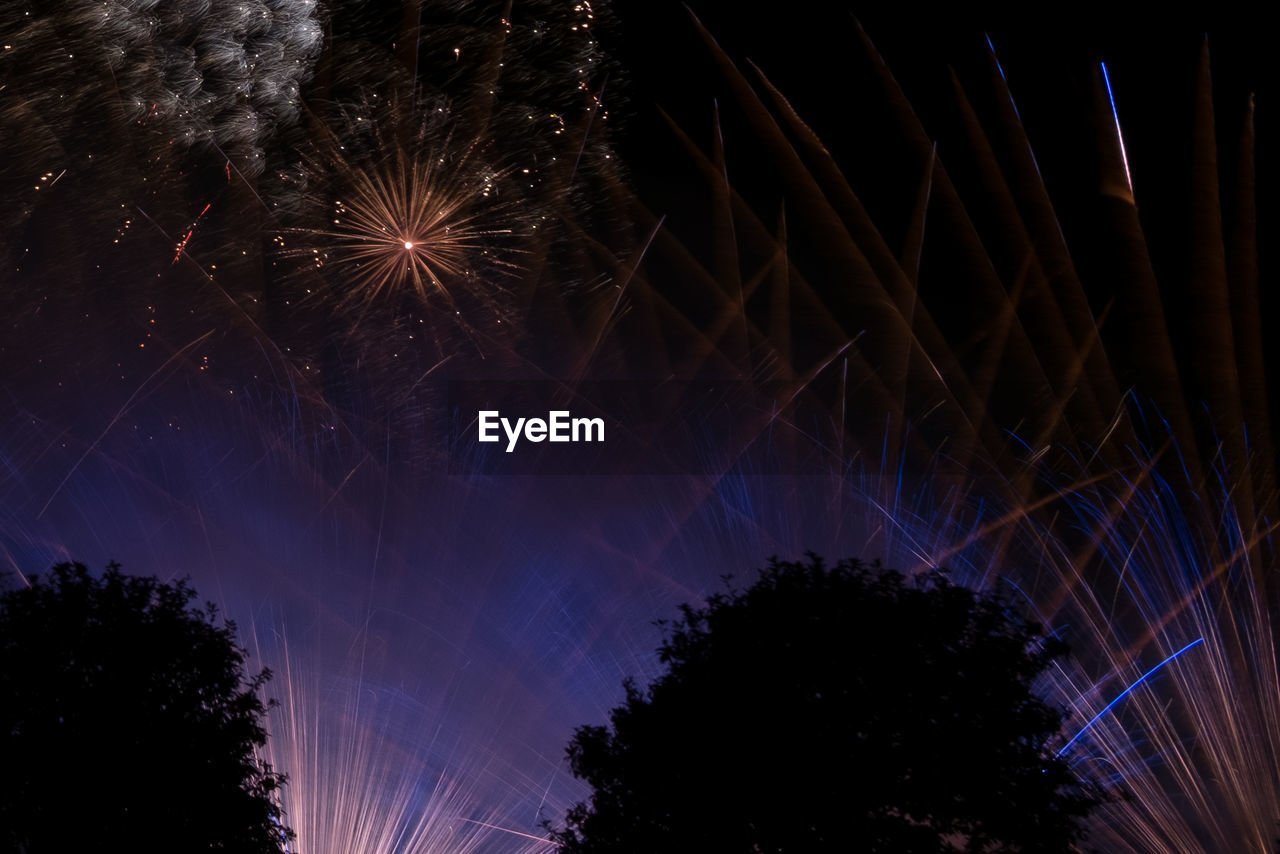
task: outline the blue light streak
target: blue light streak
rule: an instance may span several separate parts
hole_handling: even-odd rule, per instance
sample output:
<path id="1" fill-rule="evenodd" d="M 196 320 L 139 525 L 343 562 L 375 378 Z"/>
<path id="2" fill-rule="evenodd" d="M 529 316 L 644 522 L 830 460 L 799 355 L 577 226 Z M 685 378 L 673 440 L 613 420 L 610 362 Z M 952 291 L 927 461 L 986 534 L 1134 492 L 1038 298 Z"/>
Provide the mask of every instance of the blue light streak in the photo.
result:
<path id="1" fill-rule="evenodd" d="M 1169 656 L 1144 674 L 1110 702 L 1082 727 L 1080 731 L 1058 751 L 1055 757 L 1059 757 L 1067 750 L 1104 715 L 1156 672 L 1185 653 L 1204 642 L 1205 638 L 1201 637 Z"/>
<path id="2" fill-rule="evenodd" d="M 1101 68 L 1112 110 L 1119 144 L 1126 175 L 1126 179 L 1131 193 L 1133 189 L 1131 176 L 1121 128 L 1118 116 L 1118 112 L 1106 63 L 1102 62 Z"/>

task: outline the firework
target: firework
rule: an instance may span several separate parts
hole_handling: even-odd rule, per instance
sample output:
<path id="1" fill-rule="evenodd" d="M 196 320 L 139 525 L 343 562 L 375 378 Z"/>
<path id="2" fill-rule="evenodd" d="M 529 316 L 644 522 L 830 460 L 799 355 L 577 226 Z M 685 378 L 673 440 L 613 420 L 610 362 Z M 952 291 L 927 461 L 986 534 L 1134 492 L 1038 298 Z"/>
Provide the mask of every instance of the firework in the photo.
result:
<path id="1" fill-rule="evenodd" d="M 377 854 L 425 854 L 438 851 L 549 854 L 552 846 L 539 834 L 502 826 L 507 813 L 475 781 L 484 779 L 483 768 L 468 776 L 446 769 L 429 742 L 414 750 L 394 729 L 406 721 L 421 720 L 430 714 L 402 693 L 362 681 L 360 669 L 370 663 L 358 659 L 337 668 L 320 668 L 316 647 L 309 645 L 305 664 L 290 657 L 287 631 L 278 633 L 258 629 L 253 636 L 258 655 L 273 660 L 279 684 L 272 689 L 281 700 L 272 712 L 271 730 L 278 735 L 268 745 L 265 760 L 285 772 L 291 784 L 282 796 L 287 822 L 297 835 L 292 850 L 327 854 L 357 850 Z M 369 639 L 356 636 L 351 652 L 365 652 Z"/>
<path id="2" fill-rule="evenodd" d="M 1255 397 L 1262 373 L 1256 297 L 1244 272 L 1256 266 L 1256 245 L 1247 229 L 1251 204 L 1248 125 L 1234 211 L 1219 205 L 1214 169 L 1192 170 L 1197 198 L 1213 201 L 1194 210 L 1194 336 L 1174 334 L 1181 310 L 1156 283 L 1136 212 L 1119 108 L 1104 68 L 1093 80 L 1099 197 L 1092 214 L 1107 224 L 1107 265 L 1134 272 L 1109 305 L 1129 323 L 1115 338 L 1092 309 L 1100 286 L 1076 270 L 996 59 L 990 55 L 987 81 L 996 102 L 983 122 L 963 91 L 956 94 L 964 134 L 949 151 L 980 177 L 978 198 L 964 194 L 873 49 L 866 61 L 906 148 L 904 173 L 919 187 L 902 254 L 893 253 L 826 149 L 765 79 L 756 90 L 710 42 L 747 119 L 769 151 L 790 201 L 784 230 L 767 228 L 752 207 L 731 191 L 723 200 L 721 233 L 738 234 L 747 264 L 718 298 L 745 338 L 729 349 L 744 375 L 764 364 L 798 377 L 797 358 L 822 369 L 806 384 L 806 395 L 834 389 L 840 407 L 822 420 L 821 446 L 880 449 L 856 464 L 878 486 L 859 498 L 883 509 L 884 534 L 871 552 L 899 565 L 950 567 L 967 583 L 1015 585 L 1044 622 L 1074 645 L 1080 669 L 1060 672 L 1046 691 L 1072 714 L 1060 749 L 1079 766 L 1129 796 L 1097 815 L 1093 839 L 1111 851 L 1260 850 L 1270 844 L 1279 807 L 1280 699 L 1267 584 L 1274 558 L 1267 515 L 1276 498 L 1266 417 Z M 820 305 L 829 321 L 824 329 L 810 323 L 804 349 L 793 343 L 800 331 L 778 326 L 780 305 L 794 316 Z M 1199 128 L 1212 127 L 1206 57 L 1193 114 Z M 691 149 L 712 181 L 724 174 L 723 152 Z M 1224 221 L 1235 227 L 1226 264 L 1211 253 Z M 1195 156 L 1213 163 L 1212 134 L 1204 131 Z M 798 405 L 784 416 L 797 427 L 814 423 Z M 1201 348 L 1184 364 L 1173 353 L 1187 346 Z M 1244 433 L 1245 409 L 1263 432 Z M 881 415 L 863 426 L 853 419 L 862 411 Z M 818 235 L 803 249 L 792 236 Z"/>
<path id="3" fill-rule="evenodd" d="M 873 51 L 856 54 L 863 95 L 888 105 L 864 120 L 896 155 L 865 167 L 889 170 L 902 216 L 879 222 L 855 192 L 860 175 L 845 173 L 778 91 L 738 73 L 719 52 L 739 118 L 768 156 L 748 165 L 687 141 L 702 230 L 680 231 L 623 193 L 613 216 L 629 239 L 605 246 L 572 226 L 558 235 L 604 275 L 551 263 L 541 223 L 567 208 L 585 173 L 572 167 L 584 141 L 595 88 L 526 73 L 532 96 L 514 95 L 493 61 L 494 34 L 511 36 L 496 60 L 509 70 L 535 25 L 516 5 L 511 26 L 450 31 L 422 17 L 423 48 L 360 61 L 367 40 L 332 46 L 335 68 L 301 123 L 311 167 L 296 208 L 267 216 L 279 252 L 262 264 L 253 240 L 229 240 L 212 218 L 263 215 L 257 198 L 189 202 L 148 252 L 163 275 L 132 287 L 140 321 L 107 327 L 84 304 L 122 302 L 115 283 L 137 277 L 138 264 L 106 255 L 68 268 L 48 261 L 39 285 L 5 289 L 24 309 L 6 315 L 0 546 L 16 569 L 64 558 L 117 558 L 133 571 L 185 574 L 234 614 L 259 614 L 258 656 L 277 671 L 271 761 L 292 777 L 285 808 L 305 850 L 539 849 L 537 825 L 580 797 L 561 754 L 573 725 L 602 720 L 624 677 L 654 675 L 655 619 L 717 587 L 719 575 L 806 550 L 877 558 L 907 570 L 948 566 L 961 582 L 1015 586 L 1038 617 L 1073 644 L 1077 659 L 1043 687 L 1071 716 L 1058 748 L 1089 773 L 1132 795 L 1098 815 L 1093 839 L 1110 850 L 1248 850 L 1270 838 L 1277 794 L 1277 680 L 1266 581 L 1271 568 L 1269 437 L 1256 400 L 1232 414 L 1260 374 L 1247 346 L 1256 333 L 1240 277 L 1205 278 L 1205 290 L 1228 298 L 1232 346 L 1220 335 L 1185 348 L 1221 374 L 1193 378 L 1180 362 L 1185 342 L 1168 332 L 1177 303 L 1155 281 L 1132 200 L 1142 198 L 1143 147 L 1119 148 L 1126 89 L 1112 74 L 1115 111 L 1099 74 L 1087 140 L 1097 155 L 1099 202 L 1083 219 L 1114 247 L 1106 260 L 1126 289 L 1107 293 L 1072 253 L 994 61 L 985 112 L 956 97 L 965 133 L 936 148 Z M 480 465 L 441 466 L 440 379 L 535 378 L 637 437 L 614 477 L 570 476 L 547 453 L 543 477 L 489 476 Z M 709 387 L 731 403 L 733 431 L 695 430 L 683 390 Z M 87 196 L 103 176 L 41 162 L 42 185 Z M 81 143 L 56 110 L 30 137 Z M 577 101 L 518 115 L 504 106 L 537 103 L 546 86 Z M 547 157 L 513 154 L 530 126 L 547 135 Z M 730 182 L 759 179 L 784 188 L 782 206 Z M 378 100 L 347 73 L 400 79 Z M 226 140 L 248 152 L 251 127 L 229 113 Z M 677 466 L 653 437 L 687 436 Z M 1231 260 L 1248 267 L 1249 248 L 1233 236 Z M 623 391 L 594 392 L 591 380 L 625 380 Z M 232 69 L 235 52 L 223 45 L 212 67 Z M 153 176 L 146 157 L 128 175 Z M 516 317 L 522 335 L 496 335 Z"/>
<path id="4" fill-rule="evenodd" d="M 511 243 L 514 228 L 486 223 L 518 223 L 519 211 L 504 208 L 499 196 L 510 174 L 484 165 L 477 141 L 458 146 L 450 138 L 431 135 L 428 128 L 439 131 L 439 120 L 415 133 L 407 146 L 398 143 L 394 134 L 373 129 L 362 141 L 373 143 L 362 159 L 346 150 L 360 143 L 332 141 L 323 167 L 315 167 L 316 174 L 331 176 L 323 193 L 333 199 L 328 226 L 294 230 L 276 239 L 285 257 L 306 259 L 317 269 L 334 267 L 331 277 L 343 291 L 337 302 L 365 307 L 379 298 L 410 292 L 426 303 L 434 299 L 453 302 L 452 284 L 488 277 L 486 285 L 499 290 L 501 273 L 519 268 L 503 258 L 503 242 Z M 372 121 L 359 114 L 352 122 Z M 397 112 L 394 106 L 383 113 Z"/>

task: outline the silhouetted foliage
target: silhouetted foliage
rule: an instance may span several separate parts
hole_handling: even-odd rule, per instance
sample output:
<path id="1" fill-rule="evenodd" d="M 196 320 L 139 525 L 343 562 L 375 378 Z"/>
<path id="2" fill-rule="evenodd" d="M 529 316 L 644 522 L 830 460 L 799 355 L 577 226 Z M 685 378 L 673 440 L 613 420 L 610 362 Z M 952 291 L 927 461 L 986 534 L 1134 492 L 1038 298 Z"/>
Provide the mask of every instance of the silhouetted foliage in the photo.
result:
<path id="1" fill-rule="evenodd" d="M 258 692 L 271 675 L 266 669 L 250 679 L 244 675 L 245 651 L 237 645 L 234 624 L 219 617 L 215 606 L 189 607 L 196 594 L 185 582 L 166 584 L 153 577 L 127 577 L 114 562 L 99 579 L 78 564 L 60 564 L 47 577 L 0 595 L 0 850 L 33 853 L 78 851 L 193 851 L 280 852 L 287 836 L 275 796 L 284 779 L 254 757 L 267 738 L 262 720 L 267 709 Z"/>
<path id="2" fill-rule="evenodd" d="M 565 827 L 551 832 L 563 852 L 994 852 L 1067 852 L 1081 836 L 1080 822 L 1103 797 L 1100 787 L 1076 774 L 1046 746 L 1059 733 L 1062 715 L 1035 695 L 1035 679 L 1067 648 L 1024 619 L 1001 597 L 973 592 L 936 573 L 909 578 L 852 560 L 828 568 L 812 554 L 807 562 L 772 562 L 753 586 L 712 596 L 703 609 L 685 605 L 659 650 L 667 671 L 643 692 L 628 680 L 625 703 L 610 713 L 611 727 L 580 726 L 567 750 L 572 771 L 594 789 L 589 800 L 568 810 Z"/>

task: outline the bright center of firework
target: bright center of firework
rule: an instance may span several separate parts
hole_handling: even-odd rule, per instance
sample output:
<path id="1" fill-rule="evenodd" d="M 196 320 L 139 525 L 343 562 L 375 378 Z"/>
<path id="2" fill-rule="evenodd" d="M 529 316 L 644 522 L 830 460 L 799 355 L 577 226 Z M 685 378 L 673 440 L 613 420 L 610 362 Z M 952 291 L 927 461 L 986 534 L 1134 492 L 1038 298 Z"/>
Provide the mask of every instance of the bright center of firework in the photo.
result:
<path id="1" fill-rule="evenodd" d="M 409 241 L 404 241 L 404 248 L 407 250 L 412 250 L 414 246 L 413 242 Z"/>

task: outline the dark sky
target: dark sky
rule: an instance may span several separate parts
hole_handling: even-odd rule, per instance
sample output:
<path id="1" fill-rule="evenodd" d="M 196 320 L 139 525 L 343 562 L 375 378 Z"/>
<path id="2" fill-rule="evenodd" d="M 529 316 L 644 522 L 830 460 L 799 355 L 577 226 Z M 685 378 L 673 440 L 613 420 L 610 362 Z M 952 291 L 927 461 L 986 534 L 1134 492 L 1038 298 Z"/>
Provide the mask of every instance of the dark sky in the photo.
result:
<path id="1" fill-rule="evenodd" d="M 1126 132 L 1137 147 L 1186 125 L 1200 49 L 1208 38 L 1220 121 L 1241 115 L 1250 93 L 1256 93 L 1265 133 L 1271 93 L 1263 78 L 1268 36 L 1252 14 L 1228 5 L 1177 10 L 1167 7 L 1154 14 L 1115 4 L 1026 4 L 1017 12 L 955 4 L 936 7 L 906 3 L 847 3 L 824 0 L 795 0 L 773 14 L 745 14 L 741 4 L 719 0 L 696 0 L 688 5 L 733 58 L 754 62 L 780 88 L 837 154 L 852 136 L 867 133 L 847 107 L 859 101 L 857 26 L 861 25 L 892 70 L 930 131 L 937 133 L 952 99 L 949 68 L 968 88 L 982 73 L 986 37 L 990 37 L 1035 144 L 1043 151 L 1052 147 L 1054 115 L 1067 111 L 1099 61 L 1108 62 Z M 652 149 L 655 105 L 693 131 L 709 125 L 713 98 L 726 95 L 682 4 L 671 0 L 621 0 L 615 4 L 621 58 L 627 71 L 633 123 L 623 136 L 634 170 L 659 174 L 667 164 L 642 156 Z M 1176 154 L 1165 144 L 1160 156 Z"/>
<path id="2" fill-rule="evenodd" d="M 1019 11 L 992 10 L 957 4 L 936 7 L 905 3 L 855 3 L 808 0 L 787 3 L 776 15 L 744 14 L 742 5 L 720 0 L 696 0 L 688 5 L 733 56 L 751 58 L 796 101 L 825 96 L 854 83 L 847 74 L 855 26 L 861 25 L 916 101 L 941 81 L 949 64 L 962 74 L 977 59 L 985 37 L 989 35 L 1015 87 L 1030 90 L 1076 76 L 1097 60 L 1110 60 L 1121 75 L 1145 84 L 1189 74 L 1204 37 L 1209 37 L 1220 88 L 1234 96 L 1259 86 L 1267 34 L 1252 14 L 1221 6 L 1144 13 L 1119 5 L 1027 4 Z M 623 0 L 614 4 L 623 37 L 622 52 L 638 100 L 650 95 L 667 105 L 690 90 L 690 73 L 701 56 L 688 26 L 685 4 L 664 0 Z"/>

